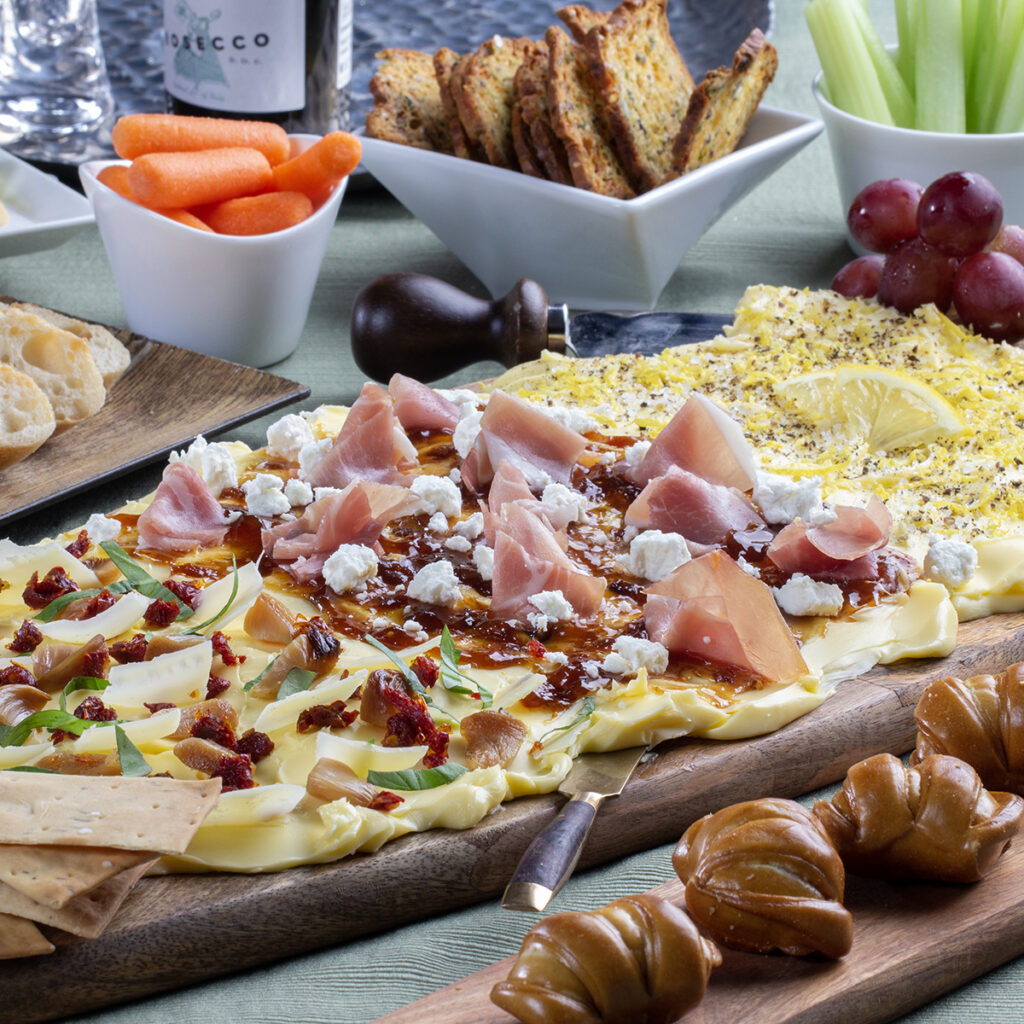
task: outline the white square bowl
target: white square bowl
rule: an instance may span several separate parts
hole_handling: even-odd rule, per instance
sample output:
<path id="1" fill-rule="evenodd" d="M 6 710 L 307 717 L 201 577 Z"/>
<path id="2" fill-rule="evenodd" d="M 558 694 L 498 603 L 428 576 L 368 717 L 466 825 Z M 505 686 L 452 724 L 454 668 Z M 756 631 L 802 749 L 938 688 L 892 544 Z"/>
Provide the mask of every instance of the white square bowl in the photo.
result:
<path id="1" fill-rule="evenodd" d="M 541 283 L 551 301 L 589 310 L 650 310 L 687 251 L 723 213 L 821 132 L 823 123 L 818 119 L 761 105 L 737 151 L 635 198 L 623 201 L 473 161 L 364 137 L 361 165 L 418 218 L 479 278 L 495 298 L 506 293 L 523 276 Z"/>

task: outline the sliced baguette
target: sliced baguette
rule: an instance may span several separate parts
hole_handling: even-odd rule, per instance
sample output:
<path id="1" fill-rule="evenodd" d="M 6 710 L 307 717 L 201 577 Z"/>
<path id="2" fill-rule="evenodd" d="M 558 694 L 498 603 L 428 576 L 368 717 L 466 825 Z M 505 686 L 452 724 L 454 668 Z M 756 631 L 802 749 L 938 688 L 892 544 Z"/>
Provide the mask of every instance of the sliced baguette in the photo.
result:
<path id="1" fill-rule="evenodd" d="M 75 334 L 60 328 L 33 313 L 20 309 L 0 308 L 0 362 L 28 375 L 38 384 L 52 405 L 58 432 L 93 415 L 104 403 L 106 395 L 102 377 L 87 343 Z"/>
<path id="2" fill-rule="evenodd" d="M 28 456 L 43 444 L 54 432 L 56 425 L 53 409 L 45 393 L 31 377 L 7 365 L 0 364 L 0 470 Z"/>

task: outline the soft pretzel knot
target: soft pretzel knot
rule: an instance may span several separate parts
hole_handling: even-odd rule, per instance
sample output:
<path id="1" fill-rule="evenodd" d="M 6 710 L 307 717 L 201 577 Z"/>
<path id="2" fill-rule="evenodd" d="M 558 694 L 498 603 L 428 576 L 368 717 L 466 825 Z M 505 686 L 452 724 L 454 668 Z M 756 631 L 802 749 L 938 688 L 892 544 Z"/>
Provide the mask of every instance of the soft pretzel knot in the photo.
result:
<path id="1" fill-rule="evenodd" d="M 837 959 L 849 951 L 852 941 L 852 917 L 842 904 L 845 877 L 843 864 L 818 821 L 808 810 L 794 801 L 772 798 L 734 804 L 695 822 L 682 837 L 673 856 L 674 869 L 685 884 L 686 905 L 695 919 L 712 938 L 731 948 L 754 952 L 780 951 L 792 955 L 820 953 Z"/>
<path id="2" fill-rule="evenodd" d="M 908 769 L 894 756 L 880 753 L 853 766 L 832 801 L 818 801 L 813 808 L 850 871 L 893 878 L 916 878 L 967 883 L 981 879 L 994 865 L 1020 827 L 1024 800 L 1010 793 L 986 791 L 976 771 L 964 761 L 948 755 L 931 755 Z"/>
<path id="3" fill-rule="evenodd" d="M 948 754 L 964 760 L 975 769 L 988 789 L 1024 793 L 1024 662 L 1010 666 L 1000 675 L 982 675 L 966 679 L 946 678 L 934 681 L 926 688 L 919 701 L 915 713 L 918 730 L 917 745 L 910 762 L 916 763 L 933 754 Z"/>
<path id="4" fill-rule="evenodd" d="M 526 1024 L 670 1024 L 698 1004 L 704 995 L 710 970 L 722 961 L 716 946 L 701 936 L 686 912 L 668 901 L 648 893 L 619 899 L 593 912 L 561 913 L 545 918 L 525 936 L 519 956 L 507 980 L 496 984 L 490 993 L 492 1001 Z"/>

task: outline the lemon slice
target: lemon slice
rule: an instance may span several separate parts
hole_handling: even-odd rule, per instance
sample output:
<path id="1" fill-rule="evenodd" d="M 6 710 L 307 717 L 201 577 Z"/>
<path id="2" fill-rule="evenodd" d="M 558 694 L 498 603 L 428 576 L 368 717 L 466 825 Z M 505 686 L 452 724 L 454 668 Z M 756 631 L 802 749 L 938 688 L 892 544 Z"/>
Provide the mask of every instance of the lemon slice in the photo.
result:
<path id="1" fill-rule="evenodd" d="M 956 436 L 967 431 L 966 423 L 956 409 L 931 386 L 896 369 L 859 364 L 841 364 L 831 369 L 806 373 L 775 385 L 777 396 L 806 420 L 814 425 L 836 429 L 849 441 L 864 440 L 872 450 L 887 450 L 924 444 L 940 438 Z"/>

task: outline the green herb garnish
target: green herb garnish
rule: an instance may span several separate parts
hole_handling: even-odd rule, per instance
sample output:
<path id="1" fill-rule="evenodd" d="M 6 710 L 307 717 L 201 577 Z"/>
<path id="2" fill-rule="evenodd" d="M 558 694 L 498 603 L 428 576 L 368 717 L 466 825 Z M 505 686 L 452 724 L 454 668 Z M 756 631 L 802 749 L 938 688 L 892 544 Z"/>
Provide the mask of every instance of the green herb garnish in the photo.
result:
<path id="1" fill-rule="evenodd" d="M 570 730 L 584 721 L 593 714 L 595 707 L 595 700 L 591 697 L 586 697 L 583 701 L 579 713 L 571 722 L 566 725 L 553 728 L 546 733 L 537 741 L 538 745 L 543 745 L 547 739 L 557 733 L 565 732 Z"/>
<path id="2" fill-rule="evenodd" d="M 295 666 L 285 676 L 278 690 L 276 699 L 280 700 L 299 692 L 308 691 L 316 677 L 316 672 Z"/>
<path id="3" fill-rule="evenodd" d="M 232 557 L 233 585 L 228 600 L 220 610 L 210 618 L 199 624 L 182 631 L 181 635 L 197 634 L 218 622 L 229 610 L 238 593 L 238 572 L 236 560 L 234 554 Z"/>
<path id="4" fill-rule="evenodd" d="M 193 609 L 159 581 L 152 576 L 130 557 L 119 544 L 113 541 L 104 541 L 99 545 L 119 570 L 130 588 L 148 598 L 174 602 L 179 608 L 178 620 L 187 619 L 194 614 Z"/>
<path id="5" fill-rule="evenodd" d="M 489 708 L 493 701 L 493 695 L 485 688 L 460 670 L 458 666 L 461 654 L 453 639 L 446 624 L 442 630 L 440 645 L 440 671 L 439 676 L 443 687 L 449 692 L 480 701 L 483 709 Z"/>
<path id="6" fill-rule="evenodd" d="M 13 726 L 0 725 L 0 747 L 22 746 L 28 737 L 35 729 L 44 728 L 51 730 L 59 729 L 79 736 L 89 727 L 110 725 L 110 722 L 97 722 L 80 719 L 63 710 L 51 709 L 37 712 L 23 719 Z"/>
<path id="7" fill-rule="evenodd" d="M 69 681 L 59 694 L 59 705 L 61 711 L 66 711 L 66 698 L 72 693 L 83 690 L 101 691 L 106 689 L 110 684 L 109 680 L 96 677 L 76 676 Z"/>
<path id="8" fill-rule="evenodd" d="M 151 774 L 152 769 L 139 749 L 129 738 L 120 725 L 115 725 L 115 732 L 118 756 L 122 775 L 126 777 L 144 777 Z"/>
<path id="9" fill-rule="evenodd" d="M 465 767 L 449 762 L 439 767 L 430 769 L 408 769 L 400 771 L 368 771 L 367 781 L 380 788 L 396 791 L 413 791 L 430 789 L 453 782 L 468 771 Z"/>

